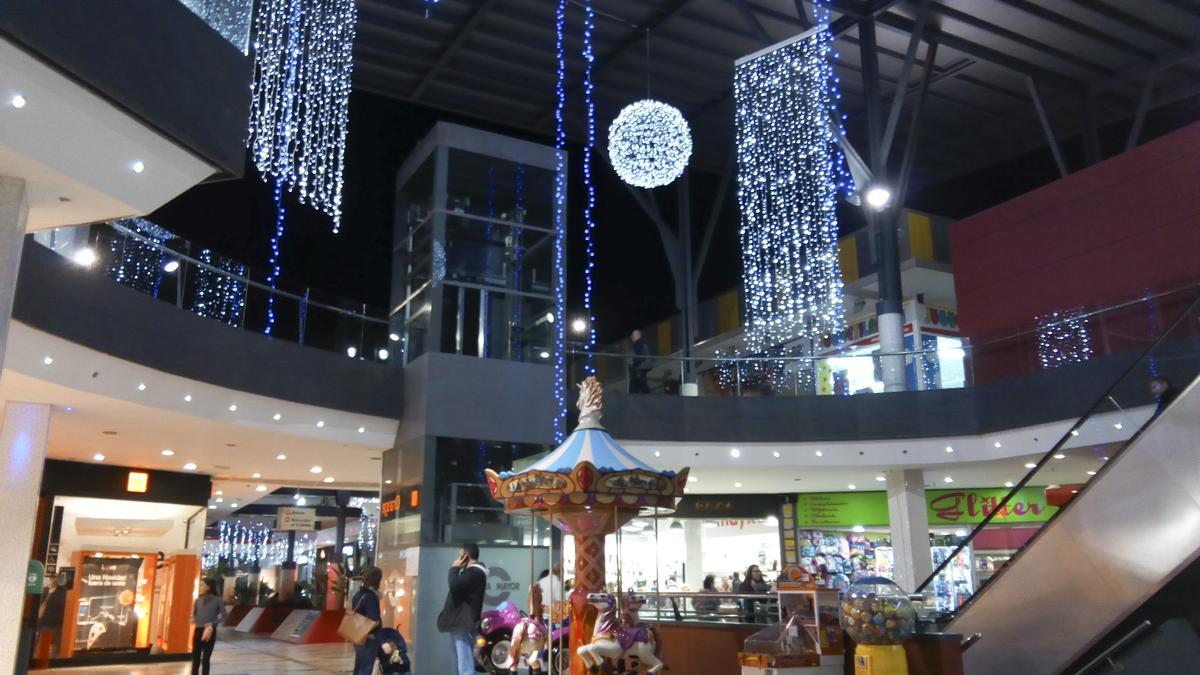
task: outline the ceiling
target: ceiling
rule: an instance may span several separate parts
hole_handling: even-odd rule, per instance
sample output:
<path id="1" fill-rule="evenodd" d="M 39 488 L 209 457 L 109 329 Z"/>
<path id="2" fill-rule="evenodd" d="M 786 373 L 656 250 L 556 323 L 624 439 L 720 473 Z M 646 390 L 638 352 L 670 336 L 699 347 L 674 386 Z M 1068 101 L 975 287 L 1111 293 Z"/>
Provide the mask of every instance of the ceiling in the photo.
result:
<path id="1" fill-rule="evenodd" d="M 0 38 L 0 165 L 3 175 L 25 180 L 29 231 L 100 221 L 148 213 L 215 173 L 216 169 L 87 89 L 33 57 L 9 41 Z"/>
<path id="2" fill-rule="evenodd" d="M 1119 0 L 936 0 L 930 2 L 922 38 L 939 42 L 928 97 L 920 119 L 913 181 L 931 184 L 1047 144 L 1024 77 L 1035 82 L 1056 132 L 1061 138 L 1083 129 L 1083 96 L 1090 93 L 1092 118 L 1100 124 L 1133 116 L 1148 76 L 1155 76 L 1149 99 L 1152 108 L 1198 93 L 1200 7 L 1190 0 L 1138 0 L 1136 12 Z M 555 101 L 555 3 L 544 0 L 442 0 L 426 15 L 424 3 L 359 0 L 354 87 L 551 136 Z M 697 162 L 714 169 L 727 163 L 733 136 L 732 69 L 734 60 L 802 32 L 813 18 L 812 2 L 797 0 L 596 0 L 594 80 L 600 143 L 620 107 L 646 96 L 648 62 L 653 96 L 681 108 L 694 130 Z M 875 17 L 880 99 L 886 112 L 902 78 L 910 38 L 918 22 L 920 0 L 829 0 L 840 59 L 836 62 L 850 138 L 861 151 L 864 146 L 863 34 L 858 20 Z M 578 0 L 569 0 L 567 22 L 569 129 L 581 137 L 581 11 Z M 914 100 L 926 52 L 921 43 L 909 72 L 908 104 Z M 909 125 L 902 117 L 894 147 L 902 149 Z M 645 57 L 647 29 L 651 59 Z"/>

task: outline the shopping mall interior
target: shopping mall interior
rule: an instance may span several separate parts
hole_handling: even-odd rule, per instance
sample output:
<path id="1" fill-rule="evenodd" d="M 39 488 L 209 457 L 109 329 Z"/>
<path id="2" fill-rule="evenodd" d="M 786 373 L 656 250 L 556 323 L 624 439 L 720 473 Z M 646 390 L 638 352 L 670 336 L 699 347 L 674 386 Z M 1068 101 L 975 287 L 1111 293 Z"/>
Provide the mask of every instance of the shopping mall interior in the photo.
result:
<path id="1" fill-rule="evenodd" d="M 1179 673 L 1200 661 L 1200 177 L 1200 5 L 1190 0 L 131 0 L 119 3 L 17 0 L 0 4 L 0 525 L 14 548 L 0 559 L 0 672 L 187 674 L 192 673 L 702 673 L 706 675 Z"/>

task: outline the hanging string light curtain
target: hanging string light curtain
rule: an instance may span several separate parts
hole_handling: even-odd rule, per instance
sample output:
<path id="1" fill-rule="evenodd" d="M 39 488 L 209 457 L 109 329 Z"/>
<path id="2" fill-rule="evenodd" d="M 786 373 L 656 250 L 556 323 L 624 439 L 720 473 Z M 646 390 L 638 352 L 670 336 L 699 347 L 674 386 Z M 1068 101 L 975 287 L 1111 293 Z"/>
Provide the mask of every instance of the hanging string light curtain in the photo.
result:
<path id="1" fill-rule="evenodd" d="M 752 353 L 761 353 L 793 339 L 806 338 L 811 342 L 840 333 L 844 328 L 842 280 L 837 251 L 838 226 L 835 207 L 837 192 L 852 185 L 837 144 L 837 87 L 831 61 L 833 36 L 828 27 L 828 9 L 818 2 L 818 26 L 802 36 L 769 51 L 740 60 L 735 67 L 736 137 L 746 313 L 745 326 L 747 346 Z"/>
<path id="2" fill-rule="evenodd" d="M 556 410 L 553 423 L 553 430 L 556 443 L 561 443 L 565 437 L 566 416 L 567 412 L 565 385 L 566 380 L 565 345 L 565 325 L 566 287 L 565 258 L 567 177 L 566 172 L 565 88 L 566 66 L 564 47 L 564 37 L 567 0 L 558 0 L 555 17 L 556 35 L 556 103 L 555 112 L 557 160 L 554 190 L 555 218 L 554 265 L 557 277 L 555 287 L 556 317 L 560 319 L 554 322 L 555 350 L 555 388 Z"/>
<path id="3" fill-rule="evenodd" d="M 1086 318 L 1082 309 L 1077 308 L 1065 311 L 1058 311 L 1038 317 L 1038 327 L 1037 345 L 1039 361 L 1043 369 L 1050 369 L 1081 362 L 1089 360 L 1093 354 L 1092 342 Z"/>
<path id="4" fill-rule="evenodd" d="M 344 159 L 352 68 L 352 47 L 355 35 L 356 7 L 354 0 L 260 0 L 255 22 L 254 50 L 255 63 L 248 142 L 257 168 L 266 177 L 281 179 L 284 187 L 296 194 L 301 203 L 307 203 L 333 218 L 333 232 L 340 230 Z"/>

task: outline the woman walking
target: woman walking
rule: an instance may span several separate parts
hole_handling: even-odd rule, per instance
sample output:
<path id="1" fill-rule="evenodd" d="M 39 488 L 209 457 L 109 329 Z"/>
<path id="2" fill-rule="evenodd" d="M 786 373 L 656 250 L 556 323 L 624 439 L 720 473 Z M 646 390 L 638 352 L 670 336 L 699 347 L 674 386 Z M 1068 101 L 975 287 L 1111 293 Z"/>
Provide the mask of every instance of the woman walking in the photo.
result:
<path id="1" fill-rule="evenodd" d="M 362 587 L 354 596 L 351 603 L 351 609 L 356 613 L 377 622 L 376 628 L 369 634 L 363 645 L 355 645 L 355 656 L 354 675 L 372 675 L 380 652 L 379 630 L 381 619 L 381 612 L 379 590 L 382 578 L 382 572 L 379 568 L 371 566 L 364 571 Z"/>
<path id="2" fill-rule="evenodd" d="M 192 621 L 194 625 L 192 656 L 192 675 L 209 675 L 211 655 L 216 641 L 217 626 L 228 617 L 223 600 L 218 590 L 216 580 L 204 577 L 201 584 L 201 592 L 193 604 Z"/>

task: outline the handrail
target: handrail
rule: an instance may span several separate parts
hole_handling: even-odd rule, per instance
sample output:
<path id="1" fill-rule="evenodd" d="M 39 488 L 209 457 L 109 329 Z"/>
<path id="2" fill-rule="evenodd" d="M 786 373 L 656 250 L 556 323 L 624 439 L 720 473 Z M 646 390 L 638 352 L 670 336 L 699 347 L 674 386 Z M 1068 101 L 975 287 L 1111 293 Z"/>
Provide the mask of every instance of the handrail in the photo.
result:
<path id="1" fill-rule="evenodd" d="M 1138 637 L 1153 625 L 1149 619 L 1142 621 L 1129 632 L 1106 649 L 1094 659 L 1090 661 L 1081 668 L 1075 671 L 1073 675 L 1082 675 L 1098 665 L 1102 662 L 1110 659 L 1110 656 L 1118 651 Z"/>
<path id="2" fill-rule="evenodd" d="M 135 239 L 172 257 L 185 261 L 196 266 L 225 277 L 230 278 L 255 288 L 302 303 L 344 315 L 384 325 L 388 324 L 387 320 L 308 299 L 303 296 L 284 291 L 253 280 L 246 276 L 238 275 L 169 248 L 158 241 L 117 223 L 113 222 L 108 224 L 115 231 Z"/>
<path id="3" fill-rule="evenodd" d="M 920 593 L 935 580 L 994 518 L 1005 511 L 1008 504 L 1028 483 L 1066 444 L 1077 430 L 1098 411 L 1099 407 L 1110 397 L 1114 386 L 1122 382 L 1185 321 L 1200 307 L 1200 298 L 1196 298 L 1173 322 L 1114 379 L 1112 384 L 1102 393 L 1088 409 L 1010 490 L 968 535 L 960 540 L 957 546 L 913 592 Z M 991 583 L 1003 573 L 1003 567 L 992 576 L 969 598 L 956 611 L 961 612 L 977 597 L 987 583 Z M 1144 423 L 1124 446 L 1113 454 L 1101 472 L 1127 448 L 1154 418 Z M 1010 564 L 1045 530 L 1044 526 L 1010 559 Z M 1053 515 L 1046 525 L 1068 508 L 1064 506 Z"/>

